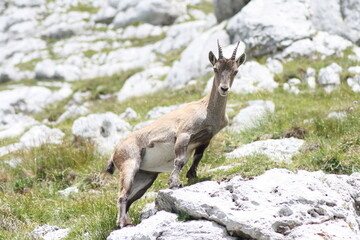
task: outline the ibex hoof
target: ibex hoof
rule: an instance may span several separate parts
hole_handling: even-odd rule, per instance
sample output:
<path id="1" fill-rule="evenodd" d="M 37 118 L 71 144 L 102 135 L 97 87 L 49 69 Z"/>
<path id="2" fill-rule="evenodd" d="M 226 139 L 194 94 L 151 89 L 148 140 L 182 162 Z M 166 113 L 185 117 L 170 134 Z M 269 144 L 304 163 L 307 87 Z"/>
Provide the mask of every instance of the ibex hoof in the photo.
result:
<path id="1" fill-rule="evenodd" d="M 129 226 L 133 226 L 133 225 L 130 219 L 128 218 L 123 218 L 117 222 L 117 226 L 119 229 Z"/>

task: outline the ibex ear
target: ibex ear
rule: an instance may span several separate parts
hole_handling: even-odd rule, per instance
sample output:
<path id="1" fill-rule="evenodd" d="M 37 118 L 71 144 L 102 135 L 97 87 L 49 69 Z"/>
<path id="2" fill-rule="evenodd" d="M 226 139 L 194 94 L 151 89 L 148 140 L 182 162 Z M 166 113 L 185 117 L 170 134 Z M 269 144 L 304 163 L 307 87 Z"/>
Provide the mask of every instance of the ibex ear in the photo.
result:
<path id="1" fill-rule="evenodd" d="M 245 62 L 246 56 L 246 55 L 244 52 L 236 61 L 236 62 L 238 66 L 238 67 Z"/>
<path id="2" fill-rule="evenodd" d="M 213 66 L 216 64 L 217 60 L 215 56 L 211 50 L 209 53 L 209 60 Z"/>

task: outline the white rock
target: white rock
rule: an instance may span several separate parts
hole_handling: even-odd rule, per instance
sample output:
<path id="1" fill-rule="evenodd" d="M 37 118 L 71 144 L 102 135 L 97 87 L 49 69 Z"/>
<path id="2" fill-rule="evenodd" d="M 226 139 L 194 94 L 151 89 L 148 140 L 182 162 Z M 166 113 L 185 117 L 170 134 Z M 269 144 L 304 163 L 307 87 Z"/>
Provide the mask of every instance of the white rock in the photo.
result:
<path id="1" fill-rule="evenodd" d="M 115 11 L 117 10 L 112 7 L 107 7 L 100 9 L 96 15 L 95 14 L 94 19 L 95 23 L 101 23 L 110 24 L 113 20 L 115 17 L 117 12 Z"/>
<path id="2" fill-rule="evenodd" d="M 148 120 L 143 122 L 142 122 L 134 126 L 133 130 L 135 131 L 145 127 L 146 126 L 150 124 L 156 120 Z"/>
<path id="3" fill-rule="evenodd" d="M 332 35 L 326 32 L 319 32 L 314 36 L 313 40 L 316 52 L 321 54 L 325 56 L 329 56 L 334 54 L 338 56 L 342 56 L 342 52 L 346 49 L 352 46 L 351 42 L 341 37 L 336 35 Z"/>
<path id="4" fill-rule="evenodd" d="M 16 137 L 22 133 L 27 129 L 33 126 L 38 123 L 36 120 L 29 116 L 26 116 L 22 114 L 2 114 L 0 111 L 0 139 Z"/>
<path id="5" fill-rule="evenodd" d="M 327 175 L 321 172 L 312 172 L 300 171 L 296 174 L 284 169 L 273 169 L 260 176 L 256 177 L 252 180 L 244 179 L 238 176 L 227 182 L 218 183 L 213 181 L 203 182 L 176 190 L 165 189 L 159 192 L 156 203 L 159 208 L 168 211 L 186 213 L 196 219 L 204 219 L 211 220 L 226 226 L 228 232 L 238 237 L 256 239 L 288 240 L 299 239 L 319 239 L 318 230 L 324 235 L 334 239 L 358 239 L 360 231 L 356 207 L 360 204 L 356 197 L 360 188 L 360 175 L 347 176 L 343 175 Z"/>
<path id="6" fill-rule="evenodd" d="M 4 163 L 9 165 L 10 167 L 15 168 L 22 163 L 22 159 L 20 158 L 15 158 L 11 160 L 8 160 L 4 161 Z"/>
<path id="7" fill-rule="evenodd" d="M 59 124 L 69 119 L 71 119 L 79 116 L 88 114 L 90 112 L 86 107 L 82 106 L 72 105 L 58 118 L 54 124 Z"/>
<path id="8" fill-rule="evenodd" d="M 352 91 L 356 92 L 360 92 L 360 74 L 359 74 L 347 79 L 347 82 L 350 87 L 351 87 Z"/>
<path id="9" fill-rule="evenodd" d="M 360 66 L 352 66 L 354 67 L 349 67 L 348 70 L 350 73 L 356 74 L 360 74 Z"/>
<path id="10" fill-rule="evenodd" d="M 48 59 L 37 63 L 35 67 L 35 77 L 38 79 L 51 79 L 55 78 L 55 67 L 56 67 L 55 63 L 51 60 Z"/>
<path id="11" fill-rule="evenodd" d="M 279 74 L 283 72 L 283 66 L 281 62 L 279 60 L 271 58 L 267 58 L 266 63 L 267 68 L 273 73 L 275 74 Z"/>
<path id="12" fill-rule="evenodd" d="M 254 61 L 250 61 L 239 67 L 239 71 L 234 80 L 234 83 L 232 87 L 232 91 L 240 94 L 253 93 L 259 91 L 268 91 L 272 92 L 276 88 L 278 87 L 278 83 L 274 81 L 274 77 L 272 73 L 265 67 Z"/>
<path id="13" fill-rule="evenodd" d="M 178 104 L 180 105 L 164 106 L 159 106 L 152 109 L 147 113 L 146 118 L 149 119 L 157 119 L 164 115 L 174 111 L 186 105 L 187 104 Z"/>
<path id="14" fill-rule="evenodd" d="M 62 140 L 65 135 L 60 129 L 51 129 L 44 125 L 39 125 L 41 126 L 35 126 L 33 127 L 28 131 L 20 138 L 20 142 L 8 145 L 9 146 L 0 147 L 0 157 L 19 150 L 26 150 L 33 147 L 38 147 L 42 145 L 43 144 L 58 144 L 62 143 Z"/>
<path id="15" fill-rule="evenodd" d="M 284 59 L 290 60 L 296 58 L 303 57 L 308 56 L 306 57 L 313 55 L 315 51 L 315 47 L 313 41 L 312 41 L 309 39 L 300 39 L 302 40 L 295 41 L 289 46 L 284 49 L 280 54 L 281 58 Z"/>
<path id="16" fill-rule="evenodd" d="M 358 23 L 359 19 L 358 13 L 360 9 L 360 5 L 357 0 L 352 0 L 341 2 L 334 0 L 330 0 L 326 2 L 319 0 L 313 0 L 309 2 L 311 16 L 310 18 L 312 22 L 316 29 L 328 32 L 334 34 L 346 37 L 354 42 L 358 41 L 360 36 L 359 33 L 360 28 Z"/>
<path id="17" fill-rule="evenodd" d="M 316 85 L 316 73 L 315 69 L 311 68 L 307 68 L 306 73 L 305 80 L 309 88 L 314 89 L 315 89 Z"/>
<path id="18" fill-rule="evenodd" d="M 58 192 L 60 196 L 61 194 L 61 196 L 66 198 L 67 197 L 71 194 L 75 194 L 79 193 L 79 189 L 75 186 L 73 187 L 69 187 L 63 190 L 59 190 Z"/>
<path id="19" fill-rule="evenodd" d="M 129 124 L 113 113 L 109 112 L 102 114 L 92 114 L 85 117 L 81 117 L 74 121 L 72 128 L 72 132 L 75 136 L 80 139 L 87 139 L 95 143 L 96 148 L 99 153 L 107 155 L 112 153 L 116 144 L 127 135 L 130 133 L 131 128 Z"/>
<path id="20" fill-rule="evenodd" d="M 305 141 L 301 139 L 291 138 L 285 138 L 283 139 L 270 139 L 262 141 L 258 141 L 248 144 L 242 146 L 236 149 L 233 152 L 225 154 L 227 158 L 239 158 L 256 154 L 263 154 L 269 157 L 272 161 L 283 162 L 290 163 L 293 155 L 299 153 L 299 149 L 301 148 Z"/>
<path id="21" fill-rule="evenodd" d="M 125 112 L 122 113 L 118 116 L 121 118 L 128 120 L 137 119 L 138 117 L 138 115 L 136 111 L 129 107 L 127 108 L 126 108 Z"/>
<path id="22" fill-rule="evenodd" d="M 344 120 L 347 116 L 346 112 L 332 112 L 328 114 L 327 117 L 327 118 L 339 120 Z"/>
<path id="23" fill-rule="evenodd" d="M 270 0 L 266 1 L 258 0 L 252 0 L 237 14 L 232 18 L 230 20 L 226 28 L 229 34 L 234 41 L 241 39 L 246 42 L 247 48 L 253 55 L 258 56 L 274 52 L 289 45 L 294 41 L 310 37 L 314 34 L 314 29 L 312 24 L 309 20 L 310 16 L 308 6 L 304 1 L 298 0 L 294 1 L 278 0 Z"/>
<path id="24" fill-rule="evenodd" d="M 74 23 L 70 23 L 64 22 L 62 20 L 62 22 L 55 24 L 51 26 L 45 31 L 41 33 L 41 37 L 44 38 L 57 39 L 61 39 L 65 38 L 81 33 L 84 29 L 86 27 L 87 23 L 83 21 Z"/>
<path id="25" fill-rule="evenodd" d="M 301 80 L 297 78 L 292 78 L 288 80 L 288 84 L 291 86 L 293 86 L 301 84 Z"/>
<path id="26" fill-rule="evenodd" d="M 163 66 L 165 67 L 158 67 L 149 69 L 139 73 L 135 74 L 127 80 L 121 90 L 117 94 L 117 101 L 121 102 L 128 99 L 132 97 L 137 97 L 156 92 L 164 87 L 164 82 L 160 79 L 167 74 L 170 69 L 171 68 Z"/>
<path id="27" fill-rule="evenodd" d="M 259 126 L 264 119 L 270 114 L 274 112 L 275 108 L 275 106 L 273 102 L 269 101 L 250 101 L 249 106 L 241 110 L 240 111 L 234 118 L 232 122 L 232 124 L 230 128 L 231 130 L 238 133 Z"/>
<path id="28" fill-rule="evenodd" d="M 126 6 L 127 8 L 126 10 L 124 6 L 118 7 L 119 12 L 115 17 L 113 23 L 115 27 L 123 27 L 131 24 L 135 22 L 144 22 L 149 23 L 155 25 L 169 25 L 173 23 L 178 16 L 182 14 L 185 10 L 185 5 L 180 2 L 173 0 L 169 1 L 161 0 L 149 0 L 144 2 L 136 2 L 131 6 Z"/>
<path id="29" fill-rule="evenodd" d="M 59 240 L 67 237 L 70 232 L 70 228 L 62 229 L 56 226 L 43 225 L 36 228 L 31 232 L 31 234 L 35 239 L 50 240 Z"/>
<path id="30" fill-rule="evenodd" d="M 181 222 L 177 220 L 177 215 L 163 211 L 160 211 L 153 216 L 142 221 L 141 223 L 134 227 L 129 227 L 114 231 L 110 235 L 106 240 L 119 240 L 121 239 L 138 240 L 146 239 L 151 240 L 161 239 L 174 240 L 183 240 L 187 239 L 192 240 L 203 240 L 208 239 L 227 240 L 231 240 L 235 239 L 226 232 L 225 228 L 216 223 L 203 220 Z"/>
<path id="31" fill-rule="evenodd" d="M 318 77 L 318 82 L 320 86 L 325 87 L 325 90 L 335 88 L 340 85 L 340 75 L 339 75 L 342 70 L 342 69 L 338 64 L 334 63 L 333 63 L 327 67 L 320 69 Z M 331 88 L 326 88 L 329 87 Z"/>

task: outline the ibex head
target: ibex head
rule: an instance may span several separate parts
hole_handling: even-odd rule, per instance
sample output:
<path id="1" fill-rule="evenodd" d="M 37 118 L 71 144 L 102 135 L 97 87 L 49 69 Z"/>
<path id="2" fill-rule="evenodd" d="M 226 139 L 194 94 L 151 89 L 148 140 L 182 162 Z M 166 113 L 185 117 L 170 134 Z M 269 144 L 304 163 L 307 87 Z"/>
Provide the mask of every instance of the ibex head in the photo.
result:
<path id="1" fill-rule="evenodd" d="M 236 58 L 236 54 L 239 42 L 237 44 L 230 59 L 223 57 L 222 49 L 218 40 L 218 44 L 219 58 L 217 59 L 211 50 L 209 53 L 209 59 L 213 67 L 215 75 L 214 81 L 216 85 L 221 96 L 227 96 L 228 93 L 232 85 L 234 78 L 238 71 L 239 66 L 244 63 L 246 56 L 244 52 L 237 60 Z"/>

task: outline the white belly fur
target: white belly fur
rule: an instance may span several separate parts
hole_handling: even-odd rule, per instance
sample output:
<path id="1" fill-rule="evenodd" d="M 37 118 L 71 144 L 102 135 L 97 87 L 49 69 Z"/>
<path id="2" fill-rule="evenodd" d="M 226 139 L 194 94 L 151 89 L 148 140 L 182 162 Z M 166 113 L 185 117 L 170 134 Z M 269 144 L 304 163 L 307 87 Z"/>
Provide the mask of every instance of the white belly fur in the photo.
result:
<path id="1" fill-rule="evenodd" d="M 175 151 L 174 149 L 175 143 L 155 143 L 154 147 L 150 148 L 146 148 L 146 151 L 144 156 L 140 165 L 140 169 L 143 170 L 153 172 L 171 172 L 174 168 Z M 195 146 L 189 146 L 188 151 L 186 157 L 186 163 L 187 161 L 191 155 Z"/>

